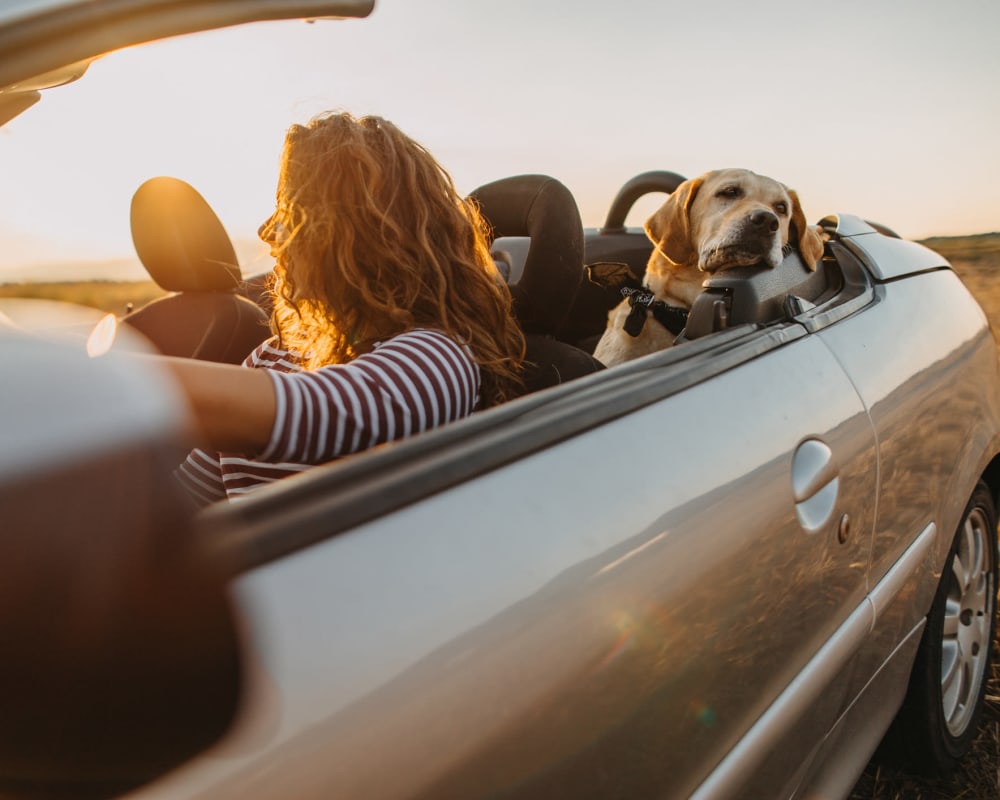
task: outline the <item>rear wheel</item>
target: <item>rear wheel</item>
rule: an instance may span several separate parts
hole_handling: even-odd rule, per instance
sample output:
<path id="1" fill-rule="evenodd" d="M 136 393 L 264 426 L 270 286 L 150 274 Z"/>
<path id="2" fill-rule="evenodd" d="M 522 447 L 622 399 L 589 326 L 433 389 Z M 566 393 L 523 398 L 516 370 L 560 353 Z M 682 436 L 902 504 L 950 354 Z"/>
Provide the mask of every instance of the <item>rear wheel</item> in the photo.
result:
<path id="1" fill-rule="evenodd" d="M 952 769 L 969 748 L 978 730 L 990 661 L 994 634 L 997 596 L 997 522 L 995 506 L 988 487 L 980 482 L 969 502 L 955 536 L 922 638 L 906 699 L 892 730 L 895 745 L 892 749 L 908 768 L 917 772 L 936 774 Z"/>

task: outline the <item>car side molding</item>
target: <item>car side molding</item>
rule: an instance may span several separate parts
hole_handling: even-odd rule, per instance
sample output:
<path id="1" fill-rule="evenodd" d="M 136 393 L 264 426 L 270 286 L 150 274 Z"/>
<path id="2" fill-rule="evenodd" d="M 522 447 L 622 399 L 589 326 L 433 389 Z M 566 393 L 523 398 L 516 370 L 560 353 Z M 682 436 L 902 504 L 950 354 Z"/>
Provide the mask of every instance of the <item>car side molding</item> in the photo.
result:
<path id="1" fill-rule="evenodd" d="M 739 796 L 752 774 L 753 769 L 765 761 L 768 753 L 788 732 L 833 681 L 835 675 L 845 667 L 873 629 L 879 616 L 899 594 L 912 576 L 918 572 L 937 540 L 937 525 L 931 521 L 893 566 L 807 664 L 692 795 L 690 800 L 714 800 Z"/>

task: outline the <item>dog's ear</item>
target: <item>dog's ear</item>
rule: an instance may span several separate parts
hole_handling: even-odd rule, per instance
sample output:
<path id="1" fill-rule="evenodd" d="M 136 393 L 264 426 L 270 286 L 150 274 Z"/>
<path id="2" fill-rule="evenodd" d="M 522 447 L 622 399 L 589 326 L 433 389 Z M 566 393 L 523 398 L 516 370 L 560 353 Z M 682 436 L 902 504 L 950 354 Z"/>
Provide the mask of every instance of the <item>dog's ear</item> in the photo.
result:
<path id="1" fill-rule="evenodd" d="M 823 254 L 824 248 L 824 242 L 815 226 L 808 225 L 797 194 L 794 190 L 787 190 L 792 203 L 792 225 L 798 238 L 798 249 L 803 262 L 811 271 L 815 271 L 817 265 Z"/>
<path id="2" fill-rule="evenodd" d="M 667 200 L 646 222 L 644 226 L 647 235 L 661 254 L 676 264 L 688 264 L 697 262 L 698 254 L 692 240 L 690 213 L 691 205 L 704 182 L 704 176 L 685 181 L 669 196 Z"/>

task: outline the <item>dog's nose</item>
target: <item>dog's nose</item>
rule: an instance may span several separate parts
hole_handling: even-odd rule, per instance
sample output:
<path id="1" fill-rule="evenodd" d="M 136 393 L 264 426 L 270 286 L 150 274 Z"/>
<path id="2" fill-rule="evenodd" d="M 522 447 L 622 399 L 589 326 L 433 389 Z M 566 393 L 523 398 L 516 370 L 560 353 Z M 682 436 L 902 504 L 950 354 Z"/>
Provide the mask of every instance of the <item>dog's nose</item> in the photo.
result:
<path id="1" fill-rule="evenodd" d="M 774 232 L 778 230 L 779 225 L 779 221 L 776 215 L 771 211 L 764 209 L 755 209 L 750 215 L 750 221 L 754 226 Z"/>

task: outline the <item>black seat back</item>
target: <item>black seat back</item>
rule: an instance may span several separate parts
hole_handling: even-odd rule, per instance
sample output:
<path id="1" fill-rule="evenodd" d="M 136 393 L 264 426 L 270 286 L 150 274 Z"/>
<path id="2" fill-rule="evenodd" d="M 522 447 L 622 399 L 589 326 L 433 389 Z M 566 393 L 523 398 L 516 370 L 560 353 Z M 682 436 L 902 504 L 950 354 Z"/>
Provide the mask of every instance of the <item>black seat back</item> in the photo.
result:
<path id="1" fill-rule="evenodd" d="M 135 192 L 131 208 L 131 230 L 137 254 L 152 278 L 159 286 L 173 294 L 153 301 L 124 317 L 123 321 L 144 335 L 163 354 L 227 363 L 239 363 L 269 335 L 268 316 L 259 306 L 237 293 L 241 286 L 242 276 L 232 244 L 222 224 L 204 198 L 190 185 L 179 179 L 163 176 L 148 180 Z"/>
<path id="2" fill-rule="evenodd" d="M 154 300 L 125 316 L 122 321 L 142 334 L 164 355 L 185 357 L 222 363 L 239 364 L 262 342 L 269 336 L 268 318 L 261 308 L 246 298 L 232 293 L 216 292 L 183 292 Z"/>
<path id="3" fill-rule="evenodd" d="M 494 237 L 530 237 L 522 269 L 510 285 L 516 315 L 526 337 L 528 366 L 523 377 L 527 391 L 533 391 L 591 373 L 604 367 L 587 353 L 555 338 L 571 307 L 583 275 L 583 227 L 575 199 L 562 183 L 546 175 L 520 175 L 496 181 L 476 189 L 471 195 L 492 228 Z"/>

